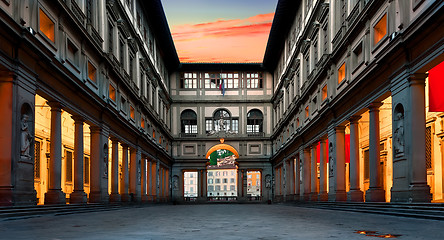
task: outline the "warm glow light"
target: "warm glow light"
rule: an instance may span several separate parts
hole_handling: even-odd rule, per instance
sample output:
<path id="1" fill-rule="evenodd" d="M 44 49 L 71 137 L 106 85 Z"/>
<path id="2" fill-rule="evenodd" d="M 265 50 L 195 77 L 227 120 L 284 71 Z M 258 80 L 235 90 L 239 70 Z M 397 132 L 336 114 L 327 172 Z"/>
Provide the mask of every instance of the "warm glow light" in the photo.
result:
<path id="1" fill-rule="evenodd" d="M 308 118 L 309 116 L 309 106 L 306 106 L 305 111 L 305 117 Z"/>
<path id="2" fill-rule="evenodd" d="M 40 23 L 40 31 L 49 39 L 53 42 L 55 42 L 55 25 L 53 21 L 48 17 L 46 13 L 41 10 L 43 9 L 39 9 Z"/>
<path id="3" fill-rule="evenodd" d="M 144 129 L 145 127 L 145 122 L 144 118 L 141 118 L 141 128 Z"/>
<path id="4" fill-rule="evenodd" d="M 327 97 L 328 96 L 327 89 L 327 85 L 325 85 L 322 89 L 322 101 L 324 101 Z"/>
<path id="5" fill-rule="evenodd" d="M 130 108 L 130 117 L 133 119 L 135 119 L 135 111 L 133 107 L 131 105 Z"/>
<path id="6" fill-rule="evenodd" d="M 387 33 L 387 16 L 385 13 L 384 15 L 378 22 L 374 27 L 374 47 Z"/>
<path id="7" fill-rule="evenodd" d="M 266 44 L 274 15 L 274 13 L 261 14 L 244 19 L 230 19 L 232 20 L 219 19 L 213 22 L 209 22 L 198 24 L 191 24 L 177 25 L 172 27 L 172 34 L 179 57 L 181 62 L 261 62 L 265 51 Z"/>
<path id="8" fill-rule="evenodd" d="M 96 68 L 91 64 L 92 63 L 88 61 L 88 78 L 92 81 L 96 83 Z"/>
<path id="9" fill-rule="evenodd" d="M 338 84 L 342 82 L 345 78 L 345 64 L 344 62 L 338 70 Z"/>
<path id="10" fill-rule="evenodd" d="M 109 88 L 109 98 L 115 102 L 116 100 L 116 90 L 110 83 Z"/>

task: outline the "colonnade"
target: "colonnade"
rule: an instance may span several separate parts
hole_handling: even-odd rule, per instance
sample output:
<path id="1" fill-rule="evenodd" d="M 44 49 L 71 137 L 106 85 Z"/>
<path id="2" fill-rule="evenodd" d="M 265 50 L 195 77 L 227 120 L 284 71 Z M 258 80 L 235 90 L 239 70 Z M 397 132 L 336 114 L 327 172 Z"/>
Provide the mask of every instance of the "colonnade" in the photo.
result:
<path id="1" fill-rule="evenodd" d="M 427 172 L 425 162 L 425 121 L 424 84 L 426 76 L 415 74 L 406 79 L 408 86 L 403 94 L 396 94 L 392 95 L 389 102 L 385 104 L 382 99 L 388 95 L 381 96 L 378 100 L 368 103 L 364 109 L 360 109 L 344 120 L 331 124 L 324 134 L 299 147 L 299 149 L 276 165 L 274 169 L 275 183 L 275 199 L 291 199 L 306 201 L 328 201 L 379 202 L 389 201 L 414 202 L 430 202 L 430 189 L 427 183 Z M 381 152 L 381 124 L 380 111 L 384 103 L 385 109 L 390 111 L 389 118 L 398 113 L 397 119 L 392 119 L 389 126 L 391 130 L 388 143 L 395 154 L 388 161 L 393 162 L 393 172 L 385 173 L 392 175 L 392 183 L 384 186 L 384 174 L 382 169 Z M 360 124 L 364 113 L 368 114 L 368 141 L 368 162 L 368 166 L 362 166 L 360 154 L 363 150 L 360 134 Z M 366 170 L 369 175 L 369 185 L 367 190 L 363 188 L 363 174 Z M 350 139 L 350 144 L 346 153 L 346 129 Z M 410 101 L 406 103 L 401 101 L 407 93 L 410 97 Z M 412 111 L 404 112 L 403 108 L 411 106 Z M 349 163 L 346 162 L 346 155 L 349 155 Z M 391 191 L 387 196 L 386 191 Z"/>
<path id="2" fill-rule="evenodd" d="M 142 153 L 142 149 L 138 146 L 134 147 L 114 136 L 110 136 L 110 130 L 106 127 L 91 125 L 90 130 L 91 135 L 90 152 L 91 163 L 90 168 L 90 188 L 89 199 L 84 190 L 84 127 L 85 119 L 78 115 L 71 115 L 74 122 L 73 179 L 74 190 L 69 195 L 69 203 L 89 203 L 113 202 L 168 201 L 170 195 L 169 178 L 169 168 L 159 160 Z M 44 204 L 63 204 L 67 203 L 66 196 L 62 189 L 62 104 L 49 101 L 51 116 L 49 161 L 48 172 L 48 188 L 44 198 Z M 111 141 L 111 155 L 110 167 L 108 167 L 108 141 Z M 121 148 L 121 159 L 119 159 L 119 144 Z M 108 181 L 110 185 L 110 191 L 108 191 Z"/>

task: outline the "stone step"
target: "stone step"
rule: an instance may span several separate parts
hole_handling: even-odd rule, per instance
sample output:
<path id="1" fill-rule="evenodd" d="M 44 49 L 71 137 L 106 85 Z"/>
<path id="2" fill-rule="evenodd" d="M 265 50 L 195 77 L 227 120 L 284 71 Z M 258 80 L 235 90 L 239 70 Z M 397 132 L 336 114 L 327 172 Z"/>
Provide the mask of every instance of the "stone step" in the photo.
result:
<path id="1" fill-rule="evenodd" d="M 85 212 L 104 211 L 110 210 L 121 209 L 123 206 L 119 204 L 112 204 L 108 205 L 102 204 L 85 204 L 83 205 L 79 204 L 74 205 L 60 205 L 38 206 L 29 206 L 25 207 L 25 206 L 5 208 L 0 209 L 0 218 L 11 218 L 22 217 L 35 216 L 47 214 L 53 214 L 57 215 L 77 213 Z"/>
<path id="2" fill-rule="evenodd" d="M 304 207 L 335 210 L 346 211 L 360 212 L 367 213 L 382 214 L 396 216 L 419 218 L 427 219 L 444 220 L 444 209 L 441 205 L 431 204 L 404 204 L 382 203 L 350 203 L 321 202 L 317 203 L 308 203 L 298 205 Z"/>

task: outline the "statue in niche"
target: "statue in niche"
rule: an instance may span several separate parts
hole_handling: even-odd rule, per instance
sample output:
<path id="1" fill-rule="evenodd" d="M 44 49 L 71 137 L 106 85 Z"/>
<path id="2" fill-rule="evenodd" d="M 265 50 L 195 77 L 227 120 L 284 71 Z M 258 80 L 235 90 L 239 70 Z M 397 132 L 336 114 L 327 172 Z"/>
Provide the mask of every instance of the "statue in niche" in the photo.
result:
<path id="1" fill-rule="evenodd" d="M 106 143 L 104 146 L 104 155 L 103 159 L 104 163 L 103 175 L 104 177 L 108 177 L 108 147 Z"/>
<path id="2" fill-rule="evenodd" d="M 27 114 L 23 114 L 22 116 L 21 123 L 21 156 L 30 157 L 30 147 L 33 140 L 33 137 L 29 130 L 29 126 L 28 123 L 29 117 Z"/>
<path id="3" fill-rule="evenodd" d="M 404 130 L 403 126 L 404 120 L 404 116 L 402 112 L 398 112 L 397 114 L 396 112 L 396 128 L 394 132 L 394 139 L 393 143 L 394 147 L 395 155 L 398 155 L 403 154 L 404 150 Z"/>
<path id="4" fill-rule="evenodd" d="M 329 176 L 334 176 L 335 163 L 334 152 L 333 145 L 331 142 L 329 145 Z"/>
<path id="5" fill-rule="evenodd" d="M 172 183 L 173 189 L 174 190 L 179 190 L 179 185 L 178 181 L 179 181 L 177 176 L 174 176 L 173 179 Z"/>
<path id="6" fill-rule="evenodd" d="M 223 118 L 222 117 L 218 120 L 219 126 L 219 131 L 225 131 L 225 122 Z"/>
<path id="7" fill-rule="evenodd" d="M 267 188 L 271 188 L 271 176 L 270 175 L 266 175 L 265 182 L 265 187 Z"/>

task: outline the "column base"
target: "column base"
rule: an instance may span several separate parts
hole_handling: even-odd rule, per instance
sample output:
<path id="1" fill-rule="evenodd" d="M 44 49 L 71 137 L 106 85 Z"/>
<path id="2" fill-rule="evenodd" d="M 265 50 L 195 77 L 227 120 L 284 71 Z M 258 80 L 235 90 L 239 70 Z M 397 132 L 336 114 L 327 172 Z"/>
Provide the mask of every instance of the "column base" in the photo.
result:
<path id="1" fill-rule="evenodd" d="M 45 194 L 44 204 L 66 204 L 66 197 L 65 193 L 63 193 L 61 189 L 50 189 Z"/>
<path id="2" fill-rule="evenodd" d="M 310 199 L 310 193 L 305 193 L 302 195 L 302 199 L 300 200 L 305 201 L 309 201 Z"/>
<path id="3" fill-rule="evenodd" d="M 410 196 L 409 202 L 431 202 L 431 199 L 432 197 L 430 193 L 430 187 L 425 183 L 421 184 L 414 184 L 409 187 L 410 193 L 411 193 Z"/>
<path id="4" fill-rule="evenodd" d="M 347 199 L 347 193 L 343 190 L 341 191 L 337 191 L 334 193 L 328 194 L 328 201 L 333 202 L 345 202 Z"/>
<path id="5" fill-rule="evenodd" d="M 13 204 L 13 194 L 12 187 L 0 187 L 0 206 L 12 206 Z"/>
<path id="6" fill-rule="evenodd" d="M 384 190 L 381 188 L 371 188 L 367 190 L 365 196 L 365 201 L 368 202 L 385 202 L 385 190 Z"/>
<path id="7" fill-rule="evenodd" d="M 314 192 L 310 193 L 310 201 L 318 201 L 318 193 L 317 192 Z"/>
<path id="8" fill-rule="evenodd" d="M 109 195 L 107 194 L 103 194 L 103 197 L 101 192 L 90 192 L 89 197 L 89 203 L 108 203 L 109 201 Z"/>
<path id="9" fill-rule="evenodd" d="M 122 194 L 120 195 L 121 199 L 121 202 L 129 202 L 131 199 L 129 194 Z"/>
<path id="10" fill-rule="evenodd" d="M 70 198 L 69 200 L 70 204 L 83 204 L 87 202 L 87 194 L 83 191 L 74 191 L 74 192 L 70 194 Z"/>
<path id="11" fill-rule="evenodd" d="M 321 192 L 318 196 L 319 201 L 328 201 L 328 193 L 326 192 Z"/>
<path id="12" fill-rule="evenodd" d="M 363 202 L 364 198 L 363 197 L 364 195 L 362 191 L 360 190 L 350 190 L 348 193 L 349 200 L 352 202 Z"/>
<path id="13" fill-rule="evenodd" d="M 111 195 L 109 197 L 109 202 L 121 202 L 121 198 L 120 194 L 116 193 L 111 193 Z"/>

